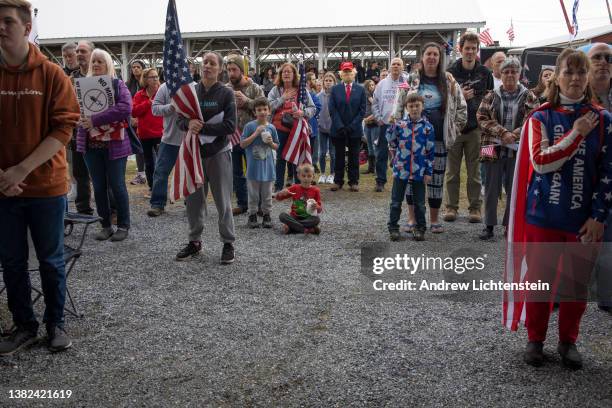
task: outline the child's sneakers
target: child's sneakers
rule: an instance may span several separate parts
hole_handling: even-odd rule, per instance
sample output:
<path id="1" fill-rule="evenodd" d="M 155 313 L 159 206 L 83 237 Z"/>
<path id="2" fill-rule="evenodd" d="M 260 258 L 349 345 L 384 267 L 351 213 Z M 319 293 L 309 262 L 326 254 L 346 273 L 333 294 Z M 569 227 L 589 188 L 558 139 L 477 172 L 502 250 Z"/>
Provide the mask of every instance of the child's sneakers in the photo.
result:
<path id="1" fill-rule="evenodd" d="M 265 214 L 263 215 L 262 226 L 264 228 L 272 228 L 272 222 L 270 214 Z"/>
<path id="2" fill-rule="evenodd" d="M 280 229 L 281 234 L 289 234 L 290 231 L 289 227 L 285 224 L 281 224 Z"/>
<path id="3" fill-rule="evenodd" d="M 318 180 L 318 184 L 323 184 L 327 183 L 327 177 L 325 175 L 321 175 Z"/>
<path id="4" fill-rule="evenodd" d="M 304 230 L 304 234 L 312 234 L 319 235 L 320 233 L 320 227 L 316 226 L 315 227 L 309 228 L 305 228 Z"/>
<path id="5" fill-rule="evenodd" d="M 421 228 L 415 227 L 413 230 L 413 237 L 415 241 L 422 241 L 425 239 L 424 234 L 425 236 L 425 231 Z"/>
<path id="6" fill-rule="evenodd" d="M 257 218 L 257 214 L 250 214 L 248 218 L 248 222 L 247 224 L 248 228 L 258 228 L 259 226 L 258 220 Z"/>

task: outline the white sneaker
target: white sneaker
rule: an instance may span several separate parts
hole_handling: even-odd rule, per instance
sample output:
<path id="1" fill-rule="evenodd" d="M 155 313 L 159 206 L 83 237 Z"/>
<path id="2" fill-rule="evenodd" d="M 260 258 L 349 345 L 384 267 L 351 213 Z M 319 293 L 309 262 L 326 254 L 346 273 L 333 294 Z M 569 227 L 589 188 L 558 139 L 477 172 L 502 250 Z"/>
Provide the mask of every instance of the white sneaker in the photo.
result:
<path id="1" fill-rule="evenodd" d="M 318 184 L 325 184 L 327 179 L 325 175 L 321 175 L 318 180 Z"/>
<path id="2" fill-rule="evenodd" d="M 334 174 L 330 174 L 327 178 L 327 183 L 329 184 L 333 184 L 334 182 Z"/>

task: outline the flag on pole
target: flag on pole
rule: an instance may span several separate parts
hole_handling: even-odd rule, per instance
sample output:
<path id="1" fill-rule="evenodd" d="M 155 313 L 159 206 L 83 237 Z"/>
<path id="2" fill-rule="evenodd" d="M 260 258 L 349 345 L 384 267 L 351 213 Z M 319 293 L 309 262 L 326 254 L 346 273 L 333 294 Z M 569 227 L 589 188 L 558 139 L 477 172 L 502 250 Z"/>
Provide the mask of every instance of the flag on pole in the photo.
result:
<path id="1" fill-rule="evenodd" d="M 167 86 L 170 92 L 172 103 L 177 113 L 190 119 L 203 119 L 200 109 L 194 84 L 189 69 L 180 31 L 175 0 L 169 0 L 167 12 L 165 31 L 163 68 Z M 175 201 L 190 195 L 203 185 L 204 179 L 198 135 L 188 131 L 181 145 L 175 166 L 171 192 Z"/>
<path id="2" fill-rule="evenodd" d="M 494 45 L 494 42 L 492 37 L 490 33 L 490 30 L 491 29 L 487 28 L 480 33 L 479 34 L 479 38 L 481 42 L 484 46 L 489 46 Z"/>
<path id="3" fill-rule="evenodd" d="M 294 120 L 293 126 L 286 144 L 283 150 L 282 155 L 283 159 L 296 165 L 300 165 L 304 163 L 312 164 L 311 148 L 309 134 L 309 127 L 308 122 L 304 117 L 299 120 Z M 300 76 L 297 100 L 300 109 L 303 110 L 306 105 L 308 100 L 306 86 L 304 63 L 299 63 L 299 72 Z"/>
<path id="4" fill-rule="evenodd" d="M 33 43 L 34 44 L 38 47 L 40 48 L 39 39 L 37 20 L 37 16 L 38 10 L 36 7 L 33 11 L 32 20 L 32 24 L 31 31 L 29 35 L 29 42 Z"/>
<path id="5" fill-rule="evenodd" d="M 506 32 L 508 34 L 508 38 L 510 42 L 513 42 L 515 40 L 515 36 L 513 27 L 513 23 L 511 19 L 511 24 L 509 28 Z"/>
<path id="6" fill-rule="evenodd" d="M 574 2 L 572 10 L 572 25 L 571 23 L 572 31 L 572 38 L 576 38 L 576 37 L 578 33 L 578 26 L 577 15 L 579 3 L 579 0 L 574 0 Z"/>

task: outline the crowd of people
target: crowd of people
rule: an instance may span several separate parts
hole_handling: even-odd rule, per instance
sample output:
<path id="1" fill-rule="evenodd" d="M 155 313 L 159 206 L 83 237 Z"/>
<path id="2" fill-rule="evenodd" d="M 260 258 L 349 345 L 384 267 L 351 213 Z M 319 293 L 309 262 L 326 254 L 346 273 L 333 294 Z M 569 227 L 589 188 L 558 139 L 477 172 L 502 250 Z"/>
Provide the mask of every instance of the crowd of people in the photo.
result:
<path id="1" fill-rule="evenodd" d="M 13 25 L 0 40 L 0 89 L 0 113 L 5 149 L 0 150 L 0 225 L 0 258 L 16 332 L 0 344 L 0 354 L 10 354 L 33 340 L 38 327 L 32 309 L 27 268 L 26 229 L 30 229 L 38 257 L 47 307 L 44 318 L 53 352 L 66 349 L 72 344 L 64 329 L 65 268 L 61 254 L 63 245 L 63 218 L 68 190 L 66 148 L 69 144 L 78 213 L 92 214 L 90 180 L 101 228 L 95 235 L 96 240 L 124 241 L 130 235 L 130 199 L 125 182 L 127 157 L 141 153 L 135 183 L 147 183 L 150 196 L 149 217 L 163 216 L 168 199 L 168 180 L 187 130 L 198 136 L 206 184 L 185 199 L 189 240 L 176 256 L 177 261 L 187 260 L 201 252 L 206 200 L 209 189 L 217 209 L 222 265 L 234 262 L 235 216 L 248 212 L 248 228 L 272 228 L 272 200 L 292 199 L 290 211 L 279 215 L 281 233 L 321 233 L 321 186 L 329 183 L 331 192 L 342 190 L 346 181 L 350 192 L 359 192 L 359 175 L 371 173 L 375 178 L 374 194 L 383 194 L 392 168 L 388 229 L 391 241 L 399 240 L 403 201 L 408 205 L 404 229 L 418 241 L 426 239 L 428 205 L 431 234 L 445 232 L 440 219 L 450 223 L 458 220 L 461 166 L 465 158 L 469 223 L 480 223 L 483 197 L 485 212 L 481 240 L 493 239 L 498 205 L 503 191 L 507 198 L 502 222 L 510 241 L 541 242 L 592 242 L 611 241 L 609 209 L 612 203 L 612 141 L 610 71 L 610 45 L 597 43 L 584 50 L 567 49 L 560 54 L 555 67 L 543 67 L 537 86 L 531 90 L 520 84 L 521 62 L 498 51 L 492 58 L 492 71 L 479 62 L 480 37 L 467 31 L 459 41 L 460 58 L 449 66 L 444 48 L 436 43 L 425 43 L 419 60 L 408 70 L 402 58 L 392 58 L 387 70 L 374 62 L 366 69 L 358 62 L 342 61 L 337 72 L 309 70 L 302 95 L 298 68 L 291 62 L 265 69 L 261 77 L 246 69 L 242 55 L 205 52 L 200 66 L 189 64 L 202 119 L 188 119 L 176 113 L 167 84 L 160 81 L 161 72 L 139 60 L 131 62 L 131 76 L 126 82 L 118 78 L 110 54 L 86 40 L 62 46 L 63 69 L 52 63 L 27 40 L 31 25 L 29 2 L 0 2 L 0 24 Z M 115 99 L 111 107 L 90 117 L 81 116 L 73 88 L 76 78 L 110 75 Z M 560 329 L 559 352 L 567 366 L 578 369 L 582 363 L 575 345 L 585 301 L 563 302 L 559 309 Z M 524 357 L 530 365 L 541 365 L 550 307 L 526 302 L 529 341 Z M 281 155 L 297 123 L 306 123 L 313 160 L 296 166 Z M 600 309 L 612 310 L 609 279 L 600 269 Z M 512 212 L 522 207 L 527 226 L 522 237 L 513 237 Z M 541 270 L 551 267 L 532 254 L 527 260 Z M 26 110 L 42 120 L 20 121 L 18 116 Z M 530 171 L 515 168 L 522 153 Z M 360 174 L 360 154 L 363 149 L 367 164 Z M 117 229 L 112 226 L 112 212 L 117 212 Z M 516 194 L 525 185 L 525 195 Z"/>

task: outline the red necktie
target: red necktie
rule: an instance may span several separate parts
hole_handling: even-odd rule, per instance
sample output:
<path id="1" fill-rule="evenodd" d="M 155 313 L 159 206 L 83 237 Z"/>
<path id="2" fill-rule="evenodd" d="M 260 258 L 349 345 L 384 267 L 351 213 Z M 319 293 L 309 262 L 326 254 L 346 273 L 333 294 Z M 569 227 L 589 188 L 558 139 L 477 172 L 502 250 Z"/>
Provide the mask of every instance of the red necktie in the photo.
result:
<path id="1" fill-rule="evenodd" d="M 348 103 L 350 99 L 351 90 L 351 86 L 352 85 L 348 84 L 346 86 L 346 102 Z"/>

